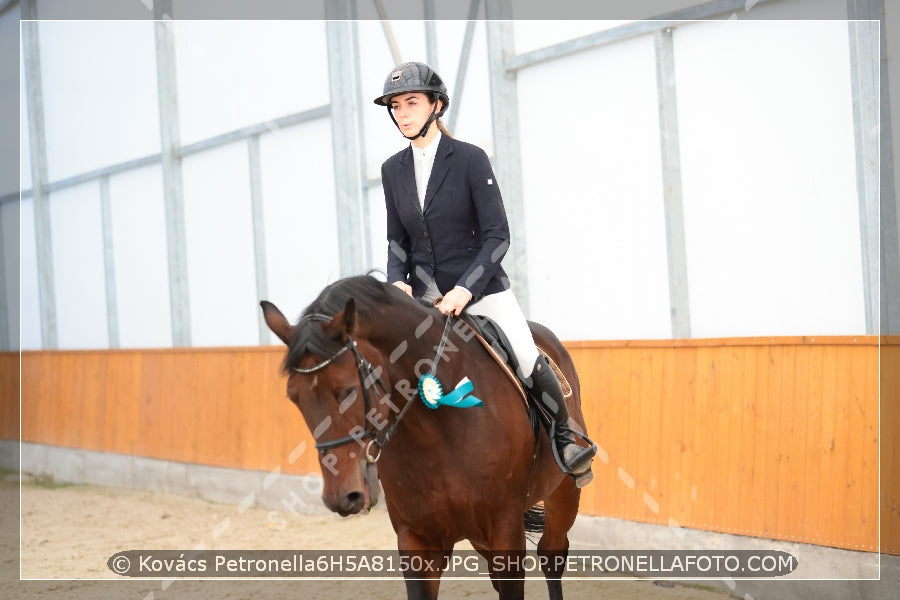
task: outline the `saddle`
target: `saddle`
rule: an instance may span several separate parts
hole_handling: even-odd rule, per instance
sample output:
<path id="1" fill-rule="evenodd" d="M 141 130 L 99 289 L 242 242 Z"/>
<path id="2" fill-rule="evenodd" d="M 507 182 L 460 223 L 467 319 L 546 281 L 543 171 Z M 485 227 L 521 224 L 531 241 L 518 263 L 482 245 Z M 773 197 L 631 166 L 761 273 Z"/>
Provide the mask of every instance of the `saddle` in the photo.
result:
<path id="1" fill-rule="evenodd" d="M 511 348 L 511 344 L 502 329 L 491 319 L 485 316 L 463 313 L 459 318 L 472 332 L 476 338 L 498 364 L 515 386 L 527 406 L 533 404 L 529 399 L 529 393 L 519 373 L 521 373 L 520 366 Z M 561 386 L 565 398 L 568 399 L 572 394 L 572 388 L 564 374 L 553 359 L 543 348 L 537 346 L 538 352 L 547 358 L 549 363 Z"/>

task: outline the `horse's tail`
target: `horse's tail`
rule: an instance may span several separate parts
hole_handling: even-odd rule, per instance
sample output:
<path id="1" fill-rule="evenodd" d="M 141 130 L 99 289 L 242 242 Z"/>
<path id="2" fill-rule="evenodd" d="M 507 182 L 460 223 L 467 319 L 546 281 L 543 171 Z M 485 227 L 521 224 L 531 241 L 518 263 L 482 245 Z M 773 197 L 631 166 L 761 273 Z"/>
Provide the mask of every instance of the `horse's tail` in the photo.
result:
<path id="1" fill-rule="evenodd" d="M 531 541 L 536 544 L 539 536 L 535 534 L 542 534 L 544 530 L 546 519 L 545 508 L 542 502 L 527 510 L 524 514 L 524 525 L 527 538 Z"/>

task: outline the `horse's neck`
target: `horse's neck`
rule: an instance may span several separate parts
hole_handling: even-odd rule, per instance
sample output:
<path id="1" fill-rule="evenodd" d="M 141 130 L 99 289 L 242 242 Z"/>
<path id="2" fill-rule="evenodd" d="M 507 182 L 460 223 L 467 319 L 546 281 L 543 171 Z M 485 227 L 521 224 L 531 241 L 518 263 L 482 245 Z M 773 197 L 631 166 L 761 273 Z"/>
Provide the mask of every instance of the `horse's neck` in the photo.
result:
<path id="1" fill-rule="evenodd" d="M 447 318 L 435 311 L 428 311 L 413 307 L 402 306 L 372 322 L 369 334 L 369 341 L 380 350 L 392 379 L 396 381 L 408 379 L 413 387 L 417 385 L 419 375 L 437 370 L 439 379 L 451 390 L 463 375 L 464 362 L 463 357 L 466 339 L 461 333 L 458 319 L 452 319 L 448 327 Z M 437 353 L 443 339 L 443 346 L 441 356 Z"/>

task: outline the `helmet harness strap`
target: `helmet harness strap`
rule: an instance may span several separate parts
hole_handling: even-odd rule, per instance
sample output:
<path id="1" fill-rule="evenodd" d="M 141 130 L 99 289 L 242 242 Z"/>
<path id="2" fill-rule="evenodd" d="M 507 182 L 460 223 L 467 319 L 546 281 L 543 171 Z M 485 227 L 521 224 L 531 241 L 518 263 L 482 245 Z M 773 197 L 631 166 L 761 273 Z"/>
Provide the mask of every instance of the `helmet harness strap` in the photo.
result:
<path id="1" fill-rule="evenodd" d="M 419 133 L 413 136 L 408 136 L 403 133 L 395 117 L 394 118 L 392 107 L 387 103 L 387 110 L 392 121 L 404 137 L 410 140 L 416 139 L 420 137 L 425 137 L 431 124 L 435 121 L 438 103 L 438 99 L 435 98 L 433 110 L 429 118 Z"/>

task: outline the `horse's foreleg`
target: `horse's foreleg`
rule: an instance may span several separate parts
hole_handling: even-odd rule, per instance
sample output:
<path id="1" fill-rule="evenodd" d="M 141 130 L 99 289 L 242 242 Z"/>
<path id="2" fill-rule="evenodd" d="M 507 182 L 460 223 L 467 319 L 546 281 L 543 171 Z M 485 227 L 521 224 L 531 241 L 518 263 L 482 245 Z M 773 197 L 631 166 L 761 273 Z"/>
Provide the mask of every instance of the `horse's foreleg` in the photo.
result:
<path id="1" fill-rule="evenodd" d="M 538 544 L 537 552 L 541 559 L 541 567 L 547 581 L 550 600 L 563 600 L 561 580 L 569 548 L 568 533 L 574 523 L 577 514 L 581 490 L 576 486 L 570 477 L 565 477 L 561 483 L 545 501 L 545 528 Z"/>
<path id="2" fill-rule="evenodd" d="M 434 549 L 438 544 L 429 543 L 422 540 L 410 532 L 398 532 L 398 546 L 400 557 L 400 566 L 403 572 L 407 593 L 408 600 L 435 600 L 438 596 L 441 576 L 447 565 L 448 558 L 453 549 L 439 550 Z"/>
<path id="3" fill-rule="evenodd" d="M 486 548 L 475 546 L 488 562 L 493 586 L 498 593 L 499 600 L 522 600 L 524 596 L 524 581 L 525 537 L 524 524 L 520 516 L 515 520 L 510 522 L 507 527 L 498 526 L 493 533 L 489 542 L 490 549 Z"/>

